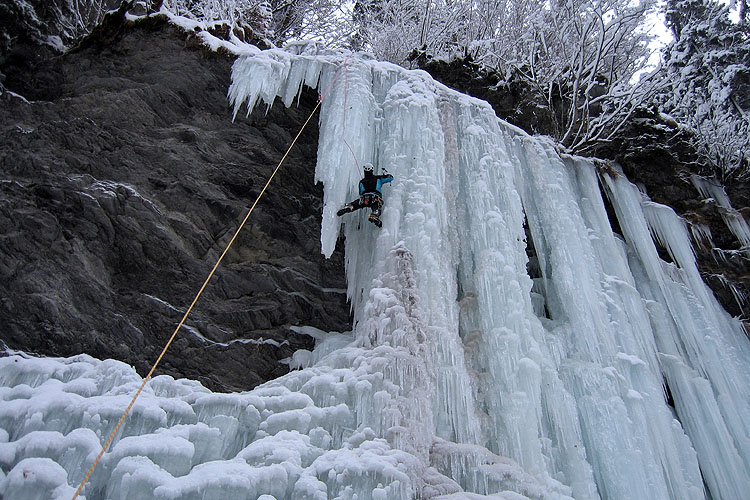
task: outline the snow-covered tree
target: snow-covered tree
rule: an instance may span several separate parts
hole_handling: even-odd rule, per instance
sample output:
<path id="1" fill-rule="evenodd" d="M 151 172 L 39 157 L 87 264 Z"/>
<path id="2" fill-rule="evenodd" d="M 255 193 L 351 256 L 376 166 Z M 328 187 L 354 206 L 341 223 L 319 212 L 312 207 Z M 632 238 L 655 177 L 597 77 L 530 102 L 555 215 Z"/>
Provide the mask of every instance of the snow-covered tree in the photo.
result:
<path id="1" fill-rule="evenodd" d="M 101 22 L 104 16 L 109 10 L 117 8 L 122 2 L 119 0 L 67 0 L 67 10 L 71 13 L 63 17 L 65 30 L 71 39 L 77 38 L 88 34 L 92 28 Z"/>
<path id="2" fill-rule="evenodd" d="M 730 7 L 714 0 L 668 0 L 666 7 L 666 21 L 674 36 L 674 41 L 666 48 L 665 53 L 669 91 L 664 97 L 663 109 L 691 130 L 695 138 L 695 144 L 704 162 L 714 169 L 714 174 L 725 182 L 737 177 L 750 175 L 750 30 L 747 23 L 733 23 L 729 17 Z"/>
<path id="3" fill-rule="evenodd" d="M 415 48 L 425 46 L 428 29 L 425 25 L 428 21 L 432 1 L 416 0 L 359 0 L 355 2 L 353 15 L 357 28 L 351 40 L 352 48 L 372 51 L 377 58 L 390 61 L 399 64 L 404 63 L 409 52 Z"/>
<path id="4" fill-rule="evenodd" d="M 273 23 L 274 42 L 280 45 L 288 41 L 314 40 L 325 45 L 336 46 L 343 46 L 351 37 L 353 29 L 352 24 L 352 7 L 350 2 L 342 2 L 338 0 L 270 0 Z"/>
<path id="5" fill-rule="evenodd" d="M 175 14 L 202 21 L 213 22 L 223 21 L 234 27 L 250 27 L 257 35 L 278 46 L 291 41 L 317 41 L 326 45 L 341 46 L 351 37 L 352 29 L 351 5 L 347 2 L 332 0 L 164 0 L 164 6 Z"/>
<path id="6" fill-rule="evenodd" d="M 163 6 L 175 14 L 197 20 L 209 22 L 224 22 L 233 28 L 250 28 L 257 37 L 271 39 L 273 30 L 273 26 L 270 3 L 266 0 L 164 0 Z"/>
<path id="7" fill-rule="evenodd" d="M 530 28 L 525 36 L 518 38 L 515 50 L 516 57 L 506 61 L 537 88 L 539 94 L 553 113 L 555 121 L 555 137 L 572 152 L 588 152 L 599 142 L 610 140 L 638 107 L 644 105 L 653 97 L 657 84 L 653 74 L 647 72 L 650 50 L 648 46 L 651 37 L 645 29 L 647 16 L 655 6 L 652 0 L 633 2 L 618 0 L 562 0 L 544 6 L 535 12 L 529 22 Z"/>
<path id="8" fill-rule="evenodd" d="M 354 18 L 357 30 L 352 42 L 353 48 L 365 48 L 372 51 L 378 58 L 402 64 L 414 49 L 421 49 L 437 57 L 447 58 L 482 55 L 491 50 L 499 50 L 522 33 L 525 19 L 529 17 L 529 10 L 539 9 L 539 0 L 461 0 L 457 1 L 437 0 L 356 0 L 354 8 Z"/>
<path id="9" fill-rule="evenodd" d="M 649 101 L 655 93 L 657 79 L 646 71 L 649 58 L 647 16 L 654 6 L 654 0 L 560 0 L 549 2 L 538 0 L 471 0 L 450 2 L 439 0 L 359 0 L 355 6 L 358 46 L 369 48 L 377 57 L 401 63 L 412 50 L 421 49 L 434 57 L 447 58 L 469 56 L 505 75 L 515 75 L 527 80 L 535 90 L 541 102 L 552 111 L 554 136 L 569 150 L 575 152 L 590 152 L 595 145 L 612 137 L 627 120 L 635 109 Z"/>

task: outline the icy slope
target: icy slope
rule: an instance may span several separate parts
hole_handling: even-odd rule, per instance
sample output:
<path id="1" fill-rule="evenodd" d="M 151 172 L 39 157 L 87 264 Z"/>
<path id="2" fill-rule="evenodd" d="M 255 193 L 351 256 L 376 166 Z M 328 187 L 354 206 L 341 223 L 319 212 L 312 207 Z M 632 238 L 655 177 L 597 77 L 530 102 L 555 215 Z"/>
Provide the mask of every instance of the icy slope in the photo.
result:
<path id="1" fill-rule="evenodd" d="M 750 488 L 750 346 L 738 322 L 724 313 L 699 277 L 686 227 L 669 208 L 652 203 L 621 175 L 598 177 L 592 162 L 558 156 L 553 147 L 498 121 L 486 103 L 460 95 L 432 81 L 426 74 L 358 57 L 270 51 L 236 61 L 230 93 L 237 114 L 243 104 L 272 103 L 277 95 L 289 106 L 303 84 L 317 87 L 322 95 L 317 179 L 326 184 L 321 247 L 325 255 L 332 253 L 343 222 L 349 291 L 356 322 L 350 335 L 302 330 L 319 338 L 315 352 L 298 352 L 292 362 L 300 369 L 245 394 L 212 394 L 197 384 L 160 377 L 148 385 L 125 429 L 84 491 L 88 500 L 156 498 L 367 499 L 451 498 L 556 499 L 704 499 L 739 500 Z M 82 475 L 139 381 L 133 371 L 121 364 L 82 358 L 63 360 L 29 360 L 13 357 L 0 360 L 0 420 L 1 491 L 13 498 L 66 497 Z M 396 177 L 386 188 L 382 230 L 368 223 L 364 211 L 336 218 L 336 209 L 355 197 L 360 165 L 368 160 Z M 611 202 L 623 234 L 613 233 L 605 208 L 605 197 Z M 670 253 L 673 264 L 660 260 L 655 241 Z M 674 408 L 667 404 L 665 384 L 674 400 Z"/>

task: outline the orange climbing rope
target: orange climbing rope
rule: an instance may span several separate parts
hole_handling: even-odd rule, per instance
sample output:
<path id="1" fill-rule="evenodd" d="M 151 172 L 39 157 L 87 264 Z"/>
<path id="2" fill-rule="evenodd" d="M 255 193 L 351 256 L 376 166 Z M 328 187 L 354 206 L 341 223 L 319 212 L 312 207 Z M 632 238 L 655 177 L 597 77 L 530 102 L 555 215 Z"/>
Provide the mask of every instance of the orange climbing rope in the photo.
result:
<path id="1" fill-rule="evenodd" d="M 157 366 L 160 362 L 201 295 L 225 256 L 248 220 L 253 211 L 303 131 L 327 95 L 340 73 L 346 66 L 349 56 L 335 75 L 329 87 L 324 94 L 320 95 L 315 106 L 295 137 L 287 150 L 271 174 L 266 183 L 232 237 L 216 262 L 185 313 L 148 373 L 144 379 L 124 412 L 79 486 L 71 500 L 76 500 L 107 449 L 112 442 L 117 432 L 132 408 L 136 400 L 153 374 Z"/>

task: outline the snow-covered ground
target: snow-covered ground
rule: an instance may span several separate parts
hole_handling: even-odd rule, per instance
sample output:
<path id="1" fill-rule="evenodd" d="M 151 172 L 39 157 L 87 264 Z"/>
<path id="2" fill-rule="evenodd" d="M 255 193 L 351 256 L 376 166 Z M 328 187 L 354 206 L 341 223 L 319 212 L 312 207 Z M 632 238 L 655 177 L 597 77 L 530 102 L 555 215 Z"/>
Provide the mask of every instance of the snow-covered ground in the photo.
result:
<path id="1" fill-rule="evenodd" d="M 319 151 L 315 179 L 325 183 L 321 251 L 330 256 L 340 230 L 346 237 L 346 269 L 355 322 L 352 333 L 299 330 L 317 337 L 315 352 L 298 352 L 291 361 L 294 371 L 245 394 L 213 394 L 196 382 L 159 377 L 152 380 L 83 492 L 87 499 L 477 499 L 704 499 L 704 479 L 712 499 L 739 500 L 750 491 L 750 345 L 739 323 L 722 310 L 698 274 L 687 227 L 669 208 L 651 202 L 621 175 L 598 175 L 592 161 L 560 157 L 549 142 L 529 136 L 496 118 L 488 104 L 445 88 L 420 71 L 410 71 L 358 55 L 322 54 L 299 46 L 294 52 L 275 50 L 242 57 L 235 62 L 229 94 L 238 113 L 244 104 L 272 103 L 277 95 L 290 106 L 303 84 L 318 88 L 322 95 Z M 17 355 L 0 359 L 0 491 L 6 499 L 70 498 L 141 381 L 131 367 L 83 356 L 66 359 L 31 359 Z M 396 178 L 386 188 L 382 230 L 367 222 L 365 210 L 338 218 L 335 210 L 356 196 L 360 165 L 369 161 Z M 612 204 L 623 234 L 613 233 L 603 200 Z M 659 259 L 655 240 L 669 252 L 674 263 Z M 674 398 L 674 408 L 667 404 L 665 384 Z"/>

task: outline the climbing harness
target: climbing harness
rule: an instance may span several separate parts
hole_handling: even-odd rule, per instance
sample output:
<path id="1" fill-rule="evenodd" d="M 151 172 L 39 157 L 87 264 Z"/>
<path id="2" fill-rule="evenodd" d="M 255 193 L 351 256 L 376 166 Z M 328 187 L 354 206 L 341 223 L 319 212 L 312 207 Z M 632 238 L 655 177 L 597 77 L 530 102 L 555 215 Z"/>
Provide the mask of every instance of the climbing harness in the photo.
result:
<path id="1" fill-rule="evenodd" d="M 134 395 L 128 406 L 118 421 L 98 455 L 74 494 L 71 500 L 76 500 L 107 449 L 114 439 L 117 432 L 132 408 L 147 382 L 151 379 L 152 375 L 181 328 L 225 256 L 243 228 L 261 198 L 302 133 L 328 93 L 341 72 L 346 66 L 349 56 L 336 73 L 329 87 L 324 94 L 320 95 L 315 106 L 295 137 L 287 150 L 269 177 L 266 183 L 225 248 L 216 262 L 185 313 L 156 360 Z"/>
<path id="2" fill-rule="evenodd" d="M 371 203 L 378 202 L 382 203 L 382 198 L 379 196 L 375 194 L 371 194 L 367 193 L 369 194 L 362 194 L 363 204 L 368 207 Z"/>

